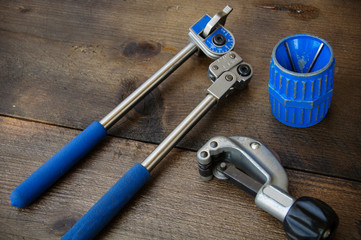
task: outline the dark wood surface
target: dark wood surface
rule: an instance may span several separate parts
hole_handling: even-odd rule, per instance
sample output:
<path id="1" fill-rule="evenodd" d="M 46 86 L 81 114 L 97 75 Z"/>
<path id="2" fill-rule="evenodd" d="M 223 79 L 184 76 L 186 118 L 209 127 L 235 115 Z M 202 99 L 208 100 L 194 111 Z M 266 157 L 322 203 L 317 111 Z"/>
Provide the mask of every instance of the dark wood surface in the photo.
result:
<path id="1" fill-rule="evenodd" d="M 104 239 L 221 239 L 285 239 L 282 224 L 256 207 L 252 199 L 231 185 L 215 180 L 208 183 L 201 182 L 198 177 L 195 151 L 214 135 L 247 136 L 261 141 L 278 154 L 289 175 L 291 195 L 295 197 L 307 195 L 319 198 L 330 204 L 340 216 L 340 225 L 335 239 L 361 239 L 361 129 L 361 68 L 359 64 L 361 53 L 361 3 L 357 1 L 310 1 L 304 4 L 294 0 L 283 4 L 278 1 L 188 1 L 0 1 L 0 178 L 1 184 L 0 239 L 58 239 L 136 162 L 141 162 L 202 99 L 210 83 L 206 75 L 211 60 L 194 56 L 183 65 L 141 103 L 110 130 L 110 136 L 59 182 L 30 207 L 23 209 L 11 208 L 9 197 L 11 191 L 44 162 L 94 120 L 100 120 L 123 99 L 187 44 L 189 27 L 205 13 L 212 15 L 229 3 L 234 9 L 225 25 L 236 37 L 235 51 L 253 66 L 255 74 L 247 89 L 230 97 L 215 108 L 187 135 L 152 174 L 152 179 L 140 193 L 98 237 Z M 268 80 L 270 55 L 274 46 L 281 38 L 297 33 L 310 33 L 326 39 L 333 48 L 336 60 L 334 92 L 330 109 L 325 119 L 315 126 L 304 129 L 290 128 L 277 121 L 272 115 L 268 100 Z"/>

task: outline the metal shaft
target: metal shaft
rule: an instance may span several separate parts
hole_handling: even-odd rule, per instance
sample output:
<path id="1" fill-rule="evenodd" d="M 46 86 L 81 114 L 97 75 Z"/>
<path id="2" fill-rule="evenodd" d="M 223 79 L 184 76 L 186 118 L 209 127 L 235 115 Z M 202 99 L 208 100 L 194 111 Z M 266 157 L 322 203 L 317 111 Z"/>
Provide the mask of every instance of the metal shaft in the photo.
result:
<path id="1" fill-rule="evenodd" d="M 286 49 L 287 54 L 292 68 L 292 71 L 296 72 L 294 71 L 296 71 L 295 66 L 293 62 L 293 61 L 289 47 L 287 41 L 286 42 L 285 40 L 284 45 Z"/>
<path id="2" fill-rule="evenodd" d="M 196 108 L 176 127 L 158 146 L 141 164 L 150 172 L 166 155 L 177 143 L 178 141 L 182 139 L 185 135 L 212 107 L 216 104 L 217 100 L 212 94 L 208 94 Z"/>
<path id="3" fill-rule="evenodd" d="M 139 87 L 107 115 L 99 122 L 108 130 L 112 126 L 131 109 L 142 99 L 165 79 L 173 72 L 183 63 L 191 56 L 197 51 L 197 47 L 194 43 L 190 43 L 179 52 L 169 61 L 160 69 Z"/>
<path id="4" fill-rule="evenodd" d="M 316 55 L 315 53 L 315 57 L 313 59 L 313 61 L 312 61 L 308 70 L 307 73 L 310 73 L 312 70 L 322 50 L 324 46 L 324 42 L 323 44 L 322 42 L 318 49 Z"/>

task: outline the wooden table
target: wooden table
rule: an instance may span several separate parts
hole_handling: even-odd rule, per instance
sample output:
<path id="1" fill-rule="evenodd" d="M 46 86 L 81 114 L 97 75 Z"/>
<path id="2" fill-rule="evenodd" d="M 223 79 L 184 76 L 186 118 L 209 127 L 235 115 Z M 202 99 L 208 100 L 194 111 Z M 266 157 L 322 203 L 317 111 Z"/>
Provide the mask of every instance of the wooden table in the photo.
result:
<path id="1" fill-rule="evenodd" d="M 338 214 L 340 222 L 335 239 L 361 239 L 361 129 L 361 69 L 360 65 L 361 47 L 361 5 L 359 1 L 310 1 L 304 4 L 294 1 L 281 5 L 279 1 L 100 1 L 0 1 L 0 202 L 0 239 L 59 239 L 134 163 L 142 161 L 203 98 L 210 83 L 206 75 L 210 59 L 194 56 L 182 66 L 124 118 L 109 131 L 109 136 L 64 177 L 28 208 L 19 209 L 10 205 L 9 193 L 28 176 L 94 120 L 99 120 L 188 43 L 188 28 L 205 13 L 213 15 L 229 3 L 234 9 L 225 25 L 236 37 L 235 51 L 254 67 L 254 76 L 248 88 L 219 104 L 190 132 L 153 172 L 151 179 L 143 189 L 101 233 L 98 239 L 286 239 L 281 222 L 256 207 L 252 198 L 229 183 L 216 180 L 202 182 L 197 173 L 196 151 L 212 136 L 246 136 L 259 140 L 278 153 L 289 176 L 289 193 L 296 198 L 305 195 L 316 197 L 328 203 Z M 268 100 L 268 83 L 270 55 L 275 44 L 282 38 L 297 33 L 313 34 L 326 39 L 333 48 L 336 60 L 334 91 L 331 107 L 325 119 L 313 127 L 302 129 L 288 127 L 278 122 L 272 114 Z"/>

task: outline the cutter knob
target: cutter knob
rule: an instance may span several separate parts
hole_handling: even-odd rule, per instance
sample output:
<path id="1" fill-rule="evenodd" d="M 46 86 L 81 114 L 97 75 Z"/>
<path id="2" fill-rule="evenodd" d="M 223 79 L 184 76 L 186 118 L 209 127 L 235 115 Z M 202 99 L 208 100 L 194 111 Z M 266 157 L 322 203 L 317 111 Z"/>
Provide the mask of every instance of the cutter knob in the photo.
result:
<path id="1" fill-rule="evenodd" d="M 338 217 L 334 210 L 328 205 L 322 201 L 318 199 L 310 197 L 301 197 L 294 202 L 286 216 L 283 223 L 285 231 L 289 238 L 293 240 L 326 240 L 331 239 L 334 234 L 339 222 Z"/>

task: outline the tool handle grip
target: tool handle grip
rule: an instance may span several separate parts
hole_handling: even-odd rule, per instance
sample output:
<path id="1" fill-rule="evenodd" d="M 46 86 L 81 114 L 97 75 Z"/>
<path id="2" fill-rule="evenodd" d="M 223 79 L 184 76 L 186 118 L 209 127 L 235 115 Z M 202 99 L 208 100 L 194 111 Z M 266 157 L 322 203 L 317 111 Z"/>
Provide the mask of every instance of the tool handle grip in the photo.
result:
<path id="1" fill-rule="evenodd" d="M 334 235 L 338 225 L 339 221 L 338 217 L 335 211 L 328 205 L 324 202 L 318 199 L 310 197 L 301 197 L 294 202 L 286 216 L 283 223 L 285 231 L 288 236 L 291 240 L 307 239 L 312 240 L 327 240 L 331 239 Z"/>
<path id="2" fill-rule="evenodd" d="M 28 178 L 12 191 L 10 197 L 12 205 L 18 207 L 22 208 L 27 206 L 31 203 L 44 192 L 62 176 L 94 147 L 107 133 L 104 127 L 99 122 L 95 121 L 93 123 L 66 145 L 51 158 L 47 161 L 28 177 Z"/>
<path id="3" fill-rule="evenodd" d="M 116 183 L 108 191 L 74 226 L 63 236 L 62 240 L 77 239 L 93 239 L 102 229 L 123 207 L 145 183 L 149 179 L 150 175 L 149 171 L 139 163 L 137 163 Z"/>

